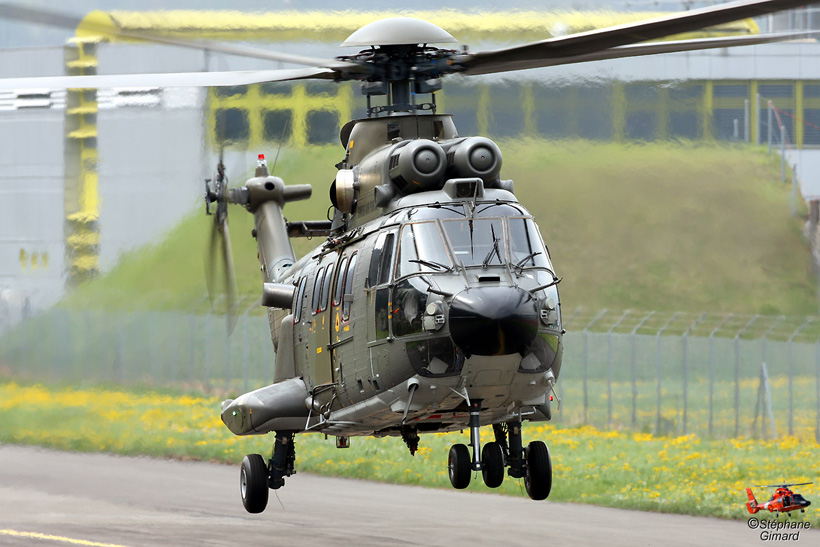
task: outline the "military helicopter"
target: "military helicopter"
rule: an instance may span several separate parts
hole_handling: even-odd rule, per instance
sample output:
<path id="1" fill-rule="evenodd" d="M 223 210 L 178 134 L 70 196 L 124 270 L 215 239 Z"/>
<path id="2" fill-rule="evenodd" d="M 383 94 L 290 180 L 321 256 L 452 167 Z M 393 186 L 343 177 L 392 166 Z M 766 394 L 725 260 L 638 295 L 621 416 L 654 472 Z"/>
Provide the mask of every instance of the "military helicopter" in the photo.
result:
<path id="1" fill-rule="evenodd" d="M 5 79 L 2 88 L 238 85 L 307 79 L 358 80 L 367 99 L 367 117 L 345 123 L 339 136 L 345 151 L 330 189 L 332 220 L 287 222 L 284 205 L 311 196 L 310 184 L 290 185 L 269 173 L 264 156 L 259 157 L 255 176 L 237 188 L 229 188 L 221 159 L 214 180 L 206 183 L 206 211 L 215 204 L 211 254 L 220 246 L 229 302 L 235 302 L 234 269 L 228 237 L 227 204 L 240 205 L 253 214 L 263 283 L 262 304 L 267 307 L 276 360 L 274 383 L 222 403 L 222 421 L 235 435 L 275 434 L 271 458 L 250 454 L 241 462 L 240 489 L 243 505 L 251 514 L 265 510 L 270 489 L 279 489 L 295 470 L 295 435 L 310 431 L 336 437 L 337 447 L 346 448 L 354 436 L 398 436 L 414 454 L 424 433 L 470 430 L 469 444 L 452 445 L 447 464 L 452 487 L 465 489 L 476 471 L 490 489 L 501 485 L 506 474 L 523 479 L 529 498 L 546 500 L 552 488 L 552 463 L 547 445 L 538 439 L 523 446 L 522 421 L 550 421 L 563 354 L 561 311 L 556 271 L 533 217 L 515 197 L 513 181 L 501 179 L 502 153 L 487 137 L 460 136 L 451 116 L 437 112 L 435 96 L 447 74 L 477 75 L 606 59 L 762 43 L 786 39 L 791 35 L 756 35 L 647 43 L 643 42 L 807 4 L 804 0 L 744 0 L 663 17 L 479 53 L 430 46 L 456 42 L 439 26 L 404 16 L 366 24 L 341 45 L 365 49 L 329 60 L 282 54 L 248 47 L 178 39 L 146 33 L 122 33 L 127 37 L 300 64 L 310 68 L 262 71 L 124 75 Z M 18 6 L 0 16 L 67 26 L 60 18 Z M 290 240 L 295 237 L 325 237 L 321 245 L 297 261 Z M 495 439 L 481 446 L 479 433 L 482 426 L 492 426 Z"/>
<path id="2" fill-rule="evenodd" d="M 799 483 L 772 485 L 753 486 L 753 488 L 774 488 L 776 489 L 770 500 L 762 504 L 758 503 L 752 491 L 752 487 L 746 489 L 747 496 L 749 500 L 746 505 L 748 510 L 752 515 L 762 510 L 767 510 L 776 514 L 785 513 L 789 516 L 791 516 L 790 512 L 798 509 L 804 513 L 806 508 L 812 503 L 799 494 L 793 492 L 789 487 L 813 484 L 811 482 Z"/>

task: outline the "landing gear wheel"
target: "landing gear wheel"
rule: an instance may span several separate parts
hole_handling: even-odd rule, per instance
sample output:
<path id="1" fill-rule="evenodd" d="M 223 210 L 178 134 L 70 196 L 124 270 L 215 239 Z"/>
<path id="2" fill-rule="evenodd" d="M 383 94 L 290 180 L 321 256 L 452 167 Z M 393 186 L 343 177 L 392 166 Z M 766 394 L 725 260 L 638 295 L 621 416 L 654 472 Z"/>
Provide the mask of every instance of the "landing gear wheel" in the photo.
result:
<path id="1" fill-rule="evenodd" d="M 526 490 L 531 499 L 536 500 L 545 500 L 549 495 L 551 490 L 552 478 L 552 469 L 550 456 L 546 444 L 541 441 L 532 441 L 527 447 L 525 451 L 526 468 L 525 483 Z"/>
<path id="2" fill-rule="evenodd" d="M 466 445 L 461 444 L 457 444 L 452 446 L 449 452 L 448 463 L 450 481 L 453 487 L 457 489 L 464 489 L 468 487 L 470 483 L 472 473 L 470 453 Z"/>
<path id="3" fill-rule="evenodd" d="M 487 487 L 492 488 L 497 488 L 503 483 L 505 466 L 503 449 L 498 442 L 489 442 L 483 447 L 482 454 L 483 469 L 482 470 L 483 479 Z"/>
<path id="4" fill-rule="evenodd" d="M 240 490 L 243 504 L 246 510 L 250 513 L 261 513 L 266 507 L 268 500 L 269 491 L 268 484 L 268 469 L 262 456 L 258 454 L 251 454 L 244 457 L 241 467 L 240 480 Z"/>

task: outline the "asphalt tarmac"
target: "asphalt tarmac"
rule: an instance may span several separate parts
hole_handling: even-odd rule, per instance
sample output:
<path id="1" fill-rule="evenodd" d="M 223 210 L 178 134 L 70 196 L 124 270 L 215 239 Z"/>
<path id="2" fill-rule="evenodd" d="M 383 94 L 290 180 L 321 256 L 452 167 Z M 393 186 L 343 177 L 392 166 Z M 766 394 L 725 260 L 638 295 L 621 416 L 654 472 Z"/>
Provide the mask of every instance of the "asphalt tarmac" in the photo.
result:
<path id="1" fill-rule="evenodd" d="M 390 485 L 296 473 L 279 492 L 279 499 L 272 493 L 267 510 L 259 516 L 246 513 L 239 498 L 239 466 L 134 458 L 97 454 L 64 453 L 35 448 L 0 445 L 0 545 L 19 546 L 77 545 L 96 546 L 225 546 L 436 545 L 459 546 L 506 545 L 713 546 L 761 545 L 760 530 L 751 530 L 745 521 L 731 521 L 601 508 L 578 504 L 535 502 L 525 498 Z M 820 531 L 802 530 L 799 544 L 820 546 Z"/>

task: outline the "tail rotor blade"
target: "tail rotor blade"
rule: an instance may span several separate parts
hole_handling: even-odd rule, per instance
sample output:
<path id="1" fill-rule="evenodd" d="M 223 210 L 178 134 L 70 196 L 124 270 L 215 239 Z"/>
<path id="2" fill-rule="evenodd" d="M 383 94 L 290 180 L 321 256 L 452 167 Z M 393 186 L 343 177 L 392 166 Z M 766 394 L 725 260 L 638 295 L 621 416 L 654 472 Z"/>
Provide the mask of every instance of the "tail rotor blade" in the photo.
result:
<path id="1" fill-rule="evenodd" d="M 205 264 L 205 269 L 206 283 L 209 301 L 213 304 L 215 297 L 216 256 L 216 249 L 218 244 L 219 232 L 217 225 L 213 222 L 212 226 L 211 235 L 207 250 L 207 254 Z"/>
<path id="2" fill-rule="evenodd" d="M 227 220 L 225 220 L 221 227 L 223 263 L 225 271 L 225 277 L 227 301 L 227 308 L 226 312 L 227 320 L 227 331 L 229 336 L 232 333 L 236 324 L 236 319 L 238 304 L 236 278 Z"/>

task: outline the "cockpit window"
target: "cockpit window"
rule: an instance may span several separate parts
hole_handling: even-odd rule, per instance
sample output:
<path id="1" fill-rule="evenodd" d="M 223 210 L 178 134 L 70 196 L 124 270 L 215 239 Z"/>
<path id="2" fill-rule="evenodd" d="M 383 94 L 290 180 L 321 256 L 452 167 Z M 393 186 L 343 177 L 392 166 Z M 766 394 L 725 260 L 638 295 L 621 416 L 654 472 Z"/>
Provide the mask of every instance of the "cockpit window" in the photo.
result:
<path id="1" fill-rule="evenodd" d="M 432 221 L 404 225 L 401 231 L 396 278 L 419 272 L 442 272 L 451 268 L 451 263 L 443 239 L 436 223 Z"/>
<path id="2" fill-rule="evenodd" d="M 456 260 L 466 266 L 487 266 L 504 264 L 506 260 L 506 248 L 503 221 L 499 218 L 476 218 L 478 219 L 452 220 L 443 221 L 442 225 L 453 250 Z"/>
<path id="3" fill-rule="evenodd" d="M 521 216 L 522 214 L 526 214 L 521 208 L 514 205 L 502 203 L 492 203 L 488 204 L 479 204 L 476 209 L 475 216 L 482 217 L 498 217 Z"/>
<path id="4" fill-rule="evenodd" d="M 408 220 L 414 222 L 423 220 L 457 218 L 464 218 L 468 215 L 465 213 L 464 206 L 460 203 L 454 203 L 445 205 L 439 204 L 412 210 L 408 215 Z M 514 214 L 521 215 L 520 211 Z"/>
<path id="5" fill-rule="evenodd" d="M 511 250 L 511 264 L 522 268 L 531 267 L 541 267 L 551 269 L 551 266 L 548 254 L 541 240 L 534 223 L 531 218 L 508 218 Z"/>

